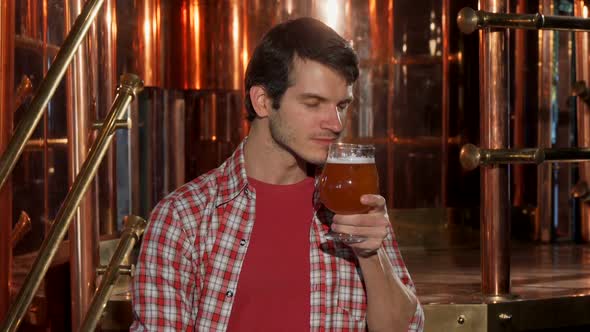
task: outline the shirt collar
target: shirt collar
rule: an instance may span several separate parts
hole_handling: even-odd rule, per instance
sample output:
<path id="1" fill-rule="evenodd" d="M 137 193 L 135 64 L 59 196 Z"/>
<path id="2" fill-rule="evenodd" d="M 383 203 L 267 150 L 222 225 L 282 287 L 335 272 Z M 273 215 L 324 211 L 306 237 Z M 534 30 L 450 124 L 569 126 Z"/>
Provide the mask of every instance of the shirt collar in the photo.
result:
<path id="1" fill-rule="evenodd" d="M 243 190 L 248 186 L 247 176 L 246 172 L 244 156 L 244 147 L 246 140 L 245 138 L 235 150 L 233 154 L 229 157 L 221 167 L 222 168 L 221 177 L 219 181 L 218 188 L 219 188 L 216 201 L 216 207 L 232 200 Z"/>

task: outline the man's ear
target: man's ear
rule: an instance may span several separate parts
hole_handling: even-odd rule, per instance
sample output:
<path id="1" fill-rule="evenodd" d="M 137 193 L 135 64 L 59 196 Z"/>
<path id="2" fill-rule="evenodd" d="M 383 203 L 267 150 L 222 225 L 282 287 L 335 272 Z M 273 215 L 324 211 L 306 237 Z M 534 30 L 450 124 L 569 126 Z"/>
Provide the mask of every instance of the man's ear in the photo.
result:
<path id="1" fill-rule="evenodd" d="M 265 90 L 262 86 L 252 86 L 249 91 L 250 99 L 253 107 L 258 117 L 264 118 L 268 116 L 271 110 L 271 104 L 270 99 Z"/>

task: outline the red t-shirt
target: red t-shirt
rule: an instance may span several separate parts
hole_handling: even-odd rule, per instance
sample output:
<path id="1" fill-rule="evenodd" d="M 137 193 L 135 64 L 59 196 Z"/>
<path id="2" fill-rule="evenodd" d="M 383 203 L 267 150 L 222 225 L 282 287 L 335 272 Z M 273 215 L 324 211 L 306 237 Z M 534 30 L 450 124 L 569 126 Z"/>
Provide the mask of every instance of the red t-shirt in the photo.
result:
<path id="1" fill-rule="evenodd" d="M 309 178 L 292 185 L 272 185 L 249 178 L 249 182 L 256 190 L 256 211 L 254 227 L 240 275 L 227 331 L 305 331 L 310 329 L 310 290 L 309 233 L 313 216 L 313 202 L 314 178 Z"/>

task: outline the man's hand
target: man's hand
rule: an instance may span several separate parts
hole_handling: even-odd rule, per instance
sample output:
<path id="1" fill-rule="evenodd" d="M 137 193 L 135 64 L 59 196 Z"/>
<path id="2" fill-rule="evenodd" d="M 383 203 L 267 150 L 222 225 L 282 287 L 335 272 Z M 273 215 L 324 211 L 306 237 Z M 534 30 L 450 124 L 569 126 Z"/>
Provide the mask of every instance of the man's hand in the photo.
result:
<path id="1" fill-rule="evenodd" d="M 353 235 L 363 236 L 368 239 L 359 243 L 349 244 L 350 247 L 353 248 L 356 254 L 362 256 L 370 256 L 376 253 L 381 246 L 383 241 L 387 235 L 388 231 L 387 229 L 390 222 L 388 217 L 385 200 L 381 195 L 369 195 L 367 194 L 360 197 L 362 204 L 370 207 L 369 212 L 365 214 L 347 215 L 334 215 L 333 222 L 331 227 L 334 232 L 343 233 Z"/>

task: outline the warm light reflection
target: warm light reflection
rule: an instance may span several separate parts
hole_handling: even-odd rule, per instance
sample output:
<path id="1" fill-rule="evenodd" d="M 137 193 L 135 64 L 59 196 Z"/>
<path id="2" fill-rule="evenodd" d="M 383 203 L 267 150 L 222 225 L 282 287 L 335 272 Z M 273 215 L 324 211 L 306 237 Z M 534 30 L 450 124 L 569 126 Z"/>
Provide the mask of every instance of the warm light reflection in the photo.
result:
<path id="1" fill-rule="evenodd" d="M 146 2 L 146 6 L 144 8 L 143 34 L 143 44 L 144 48 L 143 51 L 144 57 L 143 61 L 144 75 L 145 75 L 144 80 L 149 83 L 153 82 L 152 71 L 151 57 L 152 53 L 151 23 L 150 16 L 151 18 L 150 11 L 149 2 Z"/>
<path id="2" fill-rule="evenodd" d="M 111 26 L 112 19 L 111 15 L 111 11 L 107 9 L 105 14 L 105 18 L 106 26 L 109 27 Z"/>
<path id="3" fill-rule="evenodd" d="M 189 25 L 191 41 L 190 50 L 191 57 L 194 61 L 189 60 L 192 66 L 190 72 L 192 77 L 188 78 L 186 85 L 190 85 L 188 81 L 193 80 L 192 88 L 198 89 L 202 88 L 201 73 L 202 68 L 201 63 L 201 51 L 200 38 L 201 34 L 200 27 L 200 10 L 197 0 L 191 0 L 189 7 Z"/>
<path id="4" fill-rule="evenodd" d="M 156 5 L 156 16 L 155 18 L 156 22 L 153 22 L 151 26 L 152 30 L 152 35 L 154 39 L 154 40 L 158 40 L 159 35 L 158 37 L 157 30 L 159 26 L 160 28 L 160 4 L 159 1 Z"/>
<path id="5" fill-rule="evenodd" d="M 324 4 L 324 23 L 325 23 L 337 32 L 342 33 L 341 29 L 340 29 L 342 13 L 342 5 L 341 1 L 337 0 L 326 0 Z"/>
<path id="6" fill-rule="evenodd" d="M 584 5 L 583 10 L 583 17 L 586 18 L 588 17 L 588 7 Z"/>
<path id="7" fill-rule="evenodd" d="M 286 3 L 286 8 L 288 15 L 291 15 L 293 10 L 293 0 L 287 0 Z"/>
<path id="8" fill-rule="evenodd" d="M 240 68 L 240 39 L 239 28 L 240 24 L 239 11 L 239 5 L 233 2 L 232 7 L 232 55 L 233 66 L 232 70 L 233 86 L 236 90 L 240 87 L 241 77 L 242 74 Z"/>
<path id="9" fill-rule="evenodd" d="M 114 41 L 115 40 L 118 32 L 117 27 L 116 7 L 114 4 L 111 8 L 112 13 L 109 14 L 110 19 L 112 20 L 112 24 L 108 24 L 111 28 L 111 39 L 112 37 Z"/>
<path id="10" fill-rule="evenodd" d="M 247 64 L 249 60 L 249 56 L 248 29 L 249 21 L 247 15 L 244 15 L 243 21 L 242 24 L 242 49 L 241 56 L 242 64 L 241 62 L 242 70 L 242 74 L 244 75 L 247 68 Z"/>
<path id="11" fill-rule="evenodd" d="M 242 51 L 242 57 L 243 71 L 244 73 L 246 69 L 246 65 L 248 62 L 249 58 L 248 51 L 246 47 L 244 47 Z"/>

